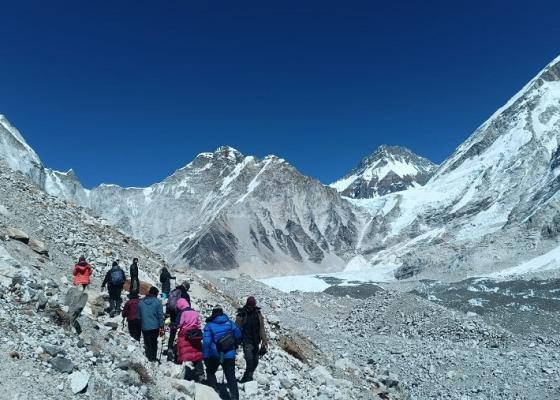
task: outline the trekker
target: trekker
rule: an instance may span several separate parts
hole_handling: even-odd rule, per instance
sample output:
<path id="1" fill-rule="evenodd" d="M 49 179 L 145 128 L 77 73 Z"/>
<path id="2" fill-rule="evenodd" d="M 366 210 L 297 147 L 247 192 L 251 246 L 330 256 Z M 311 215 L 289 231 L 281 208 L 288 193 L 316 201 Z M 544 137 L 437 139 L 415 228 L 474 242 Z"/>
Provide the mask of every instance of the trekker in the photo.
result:
<path id="1" fill-rule="evenodd" d="M 117 261 L 112 262 L 112 268 L 107 272 L 105 277 L 102 283 L 102 288 L 103 290 L 107 284 L 110 301 L 110 316 L 114 318 L 114 315 L 120 313 L 121 309 L 120 309 L 122 301 L 121 297 L 121 293 L 126 279 L 125 273 L 119 265 Z"/>
<path id="2" fill-rule="evenodd" d="M 74 266 L 73 273 L 73 281 L 74 285 L 82 285 L 82 289 L 85 290 L 87 286 L 91 283 L 91 276 L 93 272 L 91 265 L 87 262 L 85 256 L 80 256 L 78 263 Z"/>
<path id="3" fill-rule="evenodd" d="M 180 285 L 179 285 L 169 293 L 168 299 L 166 307 L 166 314 L 169 316 L 171 323 L 168 342 L 167 357 L 168 361 L 172 361 L 174 358 L 172 351 L 175 340 L 176 334 L 176 327 L 174 323 L 176 321 L 178 312 L 177 305 L 179 299 L 185 299 L 190 306 L 191 302 L 190 297 L 188 291 L 190 288 L 189 282 L 185 281 Z"/>
<path id="4" fill-rule="evenodd" d="M 140 289 L 139 273 L 138 264 L 138 258 L 134 258 L 132 263 L 130 267 L 130 288 L 129 292 L 132 293 L 134 292 L 139 293 Z"/>
<path id="5" fill-rule="evenodd" d="M 162 286 L 162 297 L 163 299 L 167 299 L 169 295 L 171 288 L 171 279 L 176 279 L 170 273 L 166 266 L 163 266 L 161 270 L 159 279 Z"/>
<path id="6" fill-rule="evenodd" d="M 128 327 L 129 332 L 131 337 L 137 341 L 140 341 L 141 333 L 141 324 L 139 316 L 139 297 L 137 292 L 133 291 L 128 296 L 129 300 L 124 305 L 122 313 L 122 317 L 127 319 Z"/>
<path id="7" fill-rule="evenodd" d="M 145 353 L 149 361 L 157 361 L 158 334 L 161 335 L 163 331 L 164 320 L 163 317 L 163 308 L 161 302 L 157 297 L 159 293 L 158 289 L 155 287 L 151 287 L 147 296 L 139 302 L 138 310 L 141 323 L 141 328 L 144 341 Z"/>
<path id="8" fill-rule="evenodd" d="M 177 352 L 176 363 L 181 364 L 192 361 L 194 369 L 194 380 L 201 382 L 204 378 L 202 343 L 203 334 L 201 330 L 201 323 L 199 313 L 191 308 L 186 299 L 180 298 L 177 303 L 178 312 L 175 324 L 178 333 L 176 354 Z M 185 379 L 192 380 L 189 375 L 192 371 L 185 369 Z"/>
<path id="9" fill-rule="evenodd" d="M 206 319 L 206 324 L 203 334 L 203 355 L 206 368 L 207 381 L 210 386 L 217 390 L 217 382 L 215 374 L 219 366 L 221 365 L 226 378 L 230 396 L 232 400 L 239 400 L 239 395 L 238 386 L 235 375 L 235 365 L 236 351 L 237 347 L 241 341 L 242 336 L 239 328 L 223 311 L 222 306 L 215 306 L 210 317 Z"/>
<path id="10" fill-rule="evenodd" d="M 253 380 L 253 375 L 258 365 L 259 360 L 259 356 L 266 354 L 267 340 L 263 316 L 257 304 L 255 297 L 249 296 L 244 307 L 240 308 L 237 313 L 236 323 L 240 328 L 242 333 L 243 351 L 246 364 L 246 369 L 244 374 L 239 383 L 244 383 Z"/>

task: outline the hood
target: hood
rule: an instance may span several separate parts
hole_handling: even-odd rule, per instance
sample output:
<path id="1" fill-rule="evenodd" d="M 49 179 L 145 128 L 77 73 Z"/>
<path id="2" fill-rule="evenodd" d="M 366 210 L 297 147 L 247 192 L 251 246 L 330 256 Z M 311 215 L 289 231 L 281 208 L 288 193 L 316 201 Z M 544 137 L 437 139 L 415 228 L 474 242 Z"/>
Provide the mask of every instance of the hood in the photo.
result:
<path id="1" fill-rule="evenodd" d="M 177 307 L 180 311 L 181 310 L 191 307 L 190 306 L 189 302 L 185 299 L 183 298 L 179 298 L 181 299 L 177 300 Z"/>

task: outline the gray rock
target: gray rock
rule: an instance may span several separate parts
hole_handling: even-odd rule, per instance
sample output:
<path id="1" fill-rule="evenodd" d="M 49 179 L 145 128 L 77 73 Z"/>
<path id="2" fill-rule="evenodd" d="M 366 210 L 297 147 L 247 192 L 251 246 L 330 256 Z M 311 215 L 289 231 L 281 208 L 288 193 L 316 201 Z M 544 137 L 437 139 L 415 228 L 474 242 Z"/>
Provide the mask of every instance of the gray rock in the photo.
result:
<path id="1" fill-rule="evenodd" d="M 17 228 L 9 227 L 11 228 L 7 228 L 6 232 L 8 236 L 12 239 L 23 242 L 24 243 L 28 243 L 30 239 L 29 235 L 25 232 Z"/>
<path id="2" fill-rule="evenodd" d="M 89 382 L 90 376 L 88 373 L 81 371 L 75 371 L 69 375 L 70 385 L 73 394 L 83 393 L 87 388 Z"/>
<path id="3" fill-rule="evenodd" d="M 57 357 L 52 358 L 49 362 L 55 370 L 65 373 L 70 373 L 74 370 L 74 365 L 70 360 L 65 358 L 61 356 L 55 356 Z"/>

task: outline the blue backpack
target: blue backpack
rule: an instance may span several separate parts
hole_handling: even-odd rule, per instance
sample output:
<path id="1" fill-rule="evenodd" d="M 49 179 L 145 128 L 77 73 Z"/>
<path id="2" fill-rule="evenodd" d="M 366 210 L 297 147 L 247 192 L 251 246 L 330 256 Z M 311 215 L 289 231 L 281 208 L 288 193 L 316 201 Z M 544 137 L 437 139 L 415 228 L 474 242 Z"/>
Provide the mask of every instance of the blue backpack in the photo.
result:
<path id="1" fill-rule="evenodd" d="M 115 267 L 111 269 L 110 275 L 110 279 L 111 285 L 115 286 L 119 286 L 124 284 L 125 280 L 124 272 L 119 268 Z"/>

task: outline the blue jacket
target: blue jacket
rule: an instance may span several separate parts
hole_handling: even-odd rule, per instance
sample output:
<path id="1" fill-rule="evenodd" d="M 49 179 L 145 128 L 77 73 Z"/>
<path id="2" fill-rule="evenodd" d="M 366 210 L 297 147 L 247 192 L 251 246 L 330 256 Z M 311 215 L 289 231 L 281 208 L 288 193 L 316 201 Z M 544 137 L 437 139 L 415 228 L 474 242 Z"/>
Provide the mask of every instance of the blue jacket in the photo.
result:
<path id="1" fill-rule="evenodd" d="M 203 341 L 203 355 L 204 359 L 211 358 L 220 358 L 220 355 L 217 350 L 216 343 L 231 330 L 237 340 L 237 344 L 241 343 L 242 335 L 240 329 L 225 313 L 216 317 L 210 322 L 208 322 L 204 328 Z M 233 350 L 226 352 L 223 357 L 225 359 L 235 359 L 236 355 L 236 351 L 234 348 Z"/>
<path id="2" fill-rule="evenodd" d="M 157 329 L 163 327 L 164 323 L 163 307 L 160 301 L 156 297 L 152 296 L 147 296 L 139 302 L 138 311 L 139 317 L 141 321 L 141 330 L 152 330 Z"/>

